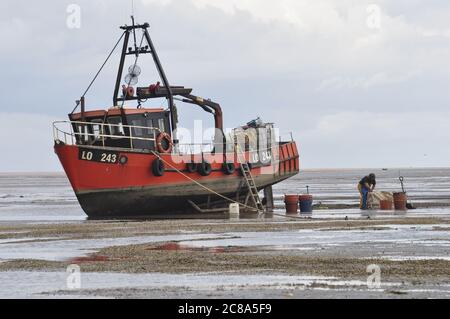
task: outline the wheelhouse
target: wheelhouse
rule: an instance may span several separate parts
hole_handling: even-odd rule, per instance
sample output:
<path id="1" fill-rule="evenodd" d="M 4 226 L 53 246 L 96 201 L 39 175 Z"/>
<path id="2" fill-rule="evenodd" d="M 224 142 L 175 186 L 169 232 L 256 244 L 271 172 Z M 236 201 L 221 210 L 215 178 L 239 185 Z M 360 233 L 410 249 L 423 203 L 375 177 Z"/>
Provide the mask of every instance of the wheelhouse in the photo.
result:
<path id="1" fill-rule="evenodd" d="M 170 113 L 162 108 L 142 108 L 138 109 L 112 108 L 108 110 L 100 110 L 75 113 L 69 115 L 73 131 L 78 145 L 83 145 L 139 149 L 150 150 L 155 150 L 155 140 L 160 133 L 167 133 L 170 137 Z"/>

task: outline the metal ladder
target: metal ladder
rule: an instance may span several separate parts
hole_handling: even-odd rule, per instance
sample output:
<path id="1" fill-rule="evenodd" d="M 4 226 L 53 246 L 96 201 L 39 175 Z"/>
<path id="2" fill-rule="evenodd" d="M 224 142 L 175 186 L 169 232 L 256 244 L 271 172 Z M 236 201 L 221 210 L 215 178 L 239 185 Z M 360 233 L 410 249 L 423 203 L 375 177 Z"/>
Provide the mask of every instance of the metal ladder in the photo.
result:
<path id="1" fill-rule="evenodd" d="M 237 156 L 244 179 L 248 188 L 250 197 L 251 197 L 255 207 L 259 213 L 264 213 L 264 207 L 261 200 L 253 177 L 249 166 L 242 151 L 241 151 L 239 146 L 240 145 L 236 144 Z"/>

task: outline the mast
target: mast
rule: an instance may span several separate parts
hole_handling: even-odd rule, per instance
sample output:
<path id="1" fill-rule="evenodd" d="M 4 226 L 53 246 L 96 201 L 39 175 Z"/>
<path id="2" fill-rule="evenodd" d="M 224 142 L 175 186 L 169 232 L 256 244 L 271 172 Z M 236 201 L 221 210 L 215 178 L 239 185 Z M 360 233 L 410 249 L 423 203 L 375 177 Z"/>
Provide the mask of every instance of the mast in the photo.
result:
<path id="1" fill-rule="evenodd" d="M 118 99 L 119 89 L 122 78 L 123 70 L 125 61 L 127 46 L 128 46 L 129 38 L 130 35 L 128 30 L 127 29 L 124 33 L 125 35 L 119 66 L 114 92 L 113 99 L 113 106 L 118 106 Z"/>
<path id="2" fill-rule="evenodd" d="M 163 83 L 167 90 L 167 97 L 169 104 L 171 123 L 172 135 L 176 129 L 175 108 L 172 90 L 166 76 L 154 46 L 150 36 L 147 28 L 150 26 L 146 23 L 147 27 L 145 27 L 144 32 L 145 37 L 148 44 L 154 60 L 156 66 L 161 79 Z M 174 144 L 178 143 L 174 137 Z"/>
<path id="3" fill-rule="evenodd" d="M 84 98 L 111 56 L 123 39 L 123 43 L 119 66 L 116 79 L 113 98 L 113 105 L 117 107 L 122 102 L 121 110 L 123 115 L 123 104 L 125 101 L 136 100 L 140 103 L 140 101 L 150 98 L 160 98 L 164 97 L 168 100 L 170 119 L 169 130 L 172 134 L 173 143 L 177 145 L 179 141 L 176 138 L 176 130 L 177 126 L 176 117 L 176 107 L 174 103 L 174 96 L 179 96 L 183 97 L 182 102 L 198 105 L 205 111 L 214 115 L 215 121 L 215 127 L 221 131 L 223 137 L 223 124 L 222 111 L 219 104 L 210 100 L 197 96 L 191 94 L 192 89 L 181 86 L 175 86 L 171 87 L 167 78 L 148 31 L 149 24 L 147 23 L 136 25 L 132 15 L 132 26 L 123 25 L 119 28 L 124 31 L 109 54 L 83 94 L 81 99 L 76 101 L 76 106 L 69 115 L 70 117 L 82 102 L 83 106 L 81 111 L 82 115 L 85 113 Z M 138 87 L 135 94 L 126 94 L 119 96 L 125 62 L 127 55 L 135 55 L 135 66 L 140 54 L 151 54 L 161 80 L 164 86 L 160 87 L 158 85 L 153 89 L 151 87 Z M 136 40 L 136 30 L 141 29 L 143 33 L 139 46 Z M 131 32 L 133 32 L 134 47 L 128 46 L 130 38 Z M 143 45 L 144 38 L 148 45 Z M 123 117 L 124 122 L 127 117 Z"/>
<path id="4" fill-rule="evenodd" d="M 148 23 L 134 25 L 134 18 L 131 26 L 126 25 L 119 27 L 124 30 L 125 36 L 116 81 L 113 99 L 114 106 L 118 106 L 118 102 L 128 100 L 135 100 L 136 98 L 126 96 L 120 97 L 117 95 L 119 94 L 125 60 L 127 55 L 135 55 L 137 59 L 140 54 L 151 54 L 161 80 L 164 86 L 166 92 L 165 96 L 168 102 L 170 113 L 170 123 L 173 141 L 176 145 L 178 142 L 175 136 L 175 132 L 177 125 L 175 116 L 176 114 L 172 90 L 156 51 L 148 31 L 149 25 Z M 138 29 L 142 29 L 147 46 L 138 46 L 136 42 L 136 38 L 134 34 L 134 48 L 128 46 L 130 32 L 134 32 Z"/>

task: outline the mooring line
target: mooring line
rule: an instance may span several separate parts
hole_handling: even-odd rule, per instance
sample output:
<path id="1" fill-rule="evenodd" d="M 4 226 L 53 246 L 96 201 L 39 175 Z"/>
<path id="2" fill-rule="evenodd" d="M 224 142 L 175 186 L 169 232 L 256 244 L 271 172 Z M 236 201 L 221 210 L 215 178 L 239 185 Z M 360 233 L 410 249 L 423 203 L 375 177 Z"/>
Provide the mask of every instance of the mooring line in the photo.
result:
<path id="1" fill-rule="evenodd" d="M 162 161 L 173 169 L 178 173 L 190 180 L 199 186 L 212 193 L 226 200 L 252 210 L 258 210 L 255 208 L 236 201 L 221 194 L 206 186 L 202 184 L 185 174 L 173 165 L 164 159 L 157 153 L 155 151 L 151 151 L 152 153 Z M 274 213 L 270 213 L 270 214 L 281 217 L 295 219 L 299 219 L 304 220 L 304 218 L 302 217 L 294 216 L 290 216 Z"/>
<path id="2" fill-rule="evenodd" d="M 243 204 L 225 196 L 202 184 L 185 174 L 173 165 L 164 159 L 157 153 L 155 151 L 151 151 L 152 153 L 162 161 L 173 169 L 178 173 L 185 177 L 204 189 L 224 199 L 233 203 L 235 203 L 245 208 L 247 208 L 253 210 L 257 210 L 256 208 Z"/>

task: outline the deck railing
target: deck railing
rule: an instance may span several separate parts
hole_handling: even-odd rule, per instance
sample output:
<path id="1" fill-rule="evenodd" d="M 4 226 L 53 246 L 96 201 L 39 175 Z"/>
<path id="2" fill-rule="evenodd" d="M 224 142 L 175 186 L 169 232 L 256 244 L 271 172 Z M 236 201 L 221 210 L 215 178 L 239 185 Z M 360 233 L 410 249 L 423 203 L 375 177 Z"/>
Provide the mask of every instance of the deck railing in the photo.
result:
<path id="1" fill-rule="evenodd" d="M 156 139 L 161 132 L 159 128 L 139 126 L 94 122 L 74 121 L 55 121 L 53 124 L 53 130 L 54 140 L 57 144 L 62 143 L 73 145 L 79 145 L 106 148 L 124 148 L 134 150 L 149 150 L 147 149 L 157 150 Z M 178 144 L 172 152 L 173 154 L 186 155 L 206 154 L 214 151 L 214 142 L 208 142 L 206 143 L 200 143 Z M 267 153 L 272 154 L 273 149 L 273 145 L 265 148 L 253 149 L 246 152 L 248 157 L 256 153 L 260 154 Z M 231 148 L 224 146 L 227 154 L 236 152 L 235 140 Z M 125 146 L 118 146 L 112 142 L 117 140 L 128 141 Z M 132 133 L 140 130 L 147 133 L 148 137 L 138 136 Z M 150 143 L 144 147 L 139 147 L 138 141 L 146 141 Z M 243 144 L 240 149 L 246 149 Z M 113 134 L 116 132 L 122 132 L 119 134 Z"/>
<path id="2" fill-rule="evenodd" d="M 108 141 L 115 140 L 125 140 L 129 141 L 129 146 L 126 148 L 135 149 L 141 149 L 140 147 L 136 147 L 136 141 L 149 141 L 155 150 L 156 148 L 156 137 L 161 132 L 159 128 L 129 125 L 93 122 L 72 121 L 55 121 L 53 124 L 53 134 L 55 143 L 61 142 L 72 145 L 90 145 L 94 146 L 108 147 Z M 150 137 L 137 136 L 132 132 L 137 130 L 150 131 Z M 111 134 L 111 132 L 121 132 L 118 134 Z M 78 131 L 73 130 L 75 125 Z"/>

